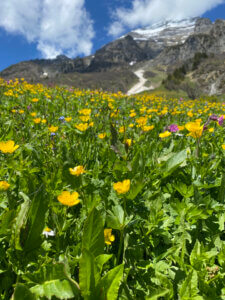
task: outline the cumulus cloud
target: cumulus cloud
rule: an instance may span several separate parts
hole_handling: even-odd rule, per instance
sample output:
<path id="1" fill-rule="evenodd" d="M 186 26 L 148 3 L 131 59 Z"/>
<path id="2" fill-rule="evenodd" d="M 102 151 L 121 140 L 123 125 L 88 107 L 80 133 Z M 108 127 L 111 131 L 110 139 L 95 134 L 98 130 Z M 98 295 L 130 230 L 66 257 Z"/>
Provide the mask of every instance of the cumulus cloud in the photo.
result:
<path id="1" fill-rule="evenodd" d="M 116 36 L 120 35 L 124 30 L 136 28 L 139 26 L 145 26 L 165 20 L 177 20 L 192 17 L 200 16 L 209 10 L 225 2 L 225 0 L 183 0 L 132 0 L 131 8 L 127 8 L 121 7 L 117 8 L 112 14 L 112 23 L 109 27 L 108 31 L 109 35 Z"/>
<path id="2" fill-rule="evenodd" d="M 21 34 L 30 42 L 37 43 L 37 49 L 41 52 L 43 57 L 48 58 L 53 58 L 62 53 L 71 57 L 80 54 L 87 55 L 91 53 L 92 47 L 92 41 L 94 34 L 93 23 L 85 7 L 85 0 L 9 0 L 0 2 L 0 26 L 10 33 Z"/>

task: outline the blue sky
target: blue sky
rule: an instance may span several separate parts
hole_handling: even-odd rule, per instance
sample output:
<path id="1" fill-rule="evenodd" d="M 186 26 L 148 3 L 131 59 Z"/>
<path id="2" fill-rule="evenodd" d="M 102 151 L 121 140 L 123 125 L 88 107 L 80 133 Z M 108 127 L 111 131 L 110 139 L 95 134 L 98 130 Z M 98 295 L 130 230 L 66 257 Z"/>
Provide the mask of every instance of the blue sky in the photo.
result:
<path id="1" fill-rule="evenodd" d="M 0 70 L 18 62 L 38 58 L 52 58 L 58 54 L 63 53 L 71 57 L 87 55 L 94 52 L 102 46 L 107 43 L 126 32 L 138 27 L 146 26 L 165 19 L 172 19 L 199 16 L 208 17 L 213 21 L 218 18 L 225 18 L 225 0 L 219 0 L 179 0 L 115 0 L 111 1 L 107 0 L 35 0 L 35 5 L 33 0 L 8 0 L 0 4 Z"/>

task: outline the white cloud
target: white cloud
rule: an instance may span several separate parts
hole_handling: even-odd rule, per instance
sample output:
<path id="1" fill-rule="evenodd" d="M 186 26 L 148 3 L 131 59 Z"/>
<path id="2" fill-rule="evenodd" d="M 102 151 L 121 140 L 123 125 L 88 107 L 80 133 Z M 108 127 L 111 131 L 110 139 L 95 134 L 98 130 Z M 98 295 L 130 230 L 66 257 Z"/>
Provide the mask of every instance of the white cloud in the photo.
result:
<path id="1" fill-rule="evenodd" d="M 225 2 L 225 0 L 170 0 L 132 0 L 132 5 L 129 9 L 121 7 L 116 9 L 112 14 L 113 21 L 108 30 L 109 35 L 117 36 L 121 34 L 124 30 L 136 28 L 139 26 L 146 26 L 164 20 L 176 20 L 191 17 L 201 16 L 203 14 L 207 11 Z"/>
<path id="2" fill-rule="evenodd" d="M 93 22 L 85 8 L 85 0 L 8 0 L 0 2 L 0 27 L 4 28 L 8 33 L 22 34 L 28 41 L 37 43 L 37 48 L 45 58 L 52 58 L 60 54 L 65 54 L 69 56 L 74 56 L 80 54 L 87 55 L 91 53 L 92 47 L 92 40 L 94 36 Z"/>

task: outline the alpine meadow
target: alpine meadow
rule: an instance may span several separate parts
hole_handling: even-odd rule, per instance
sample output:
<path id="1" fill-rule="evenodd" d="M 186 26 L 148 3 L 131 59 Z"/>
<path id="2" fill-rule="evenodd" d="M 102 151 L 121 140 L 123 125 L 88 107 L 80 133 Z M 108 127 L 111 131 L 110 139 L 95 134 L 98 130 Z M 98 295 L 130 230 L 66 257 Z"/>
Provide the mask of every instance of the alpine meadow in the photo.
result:
<path id="1" fill-rule="evenodd" d="M 225 103 L 215 97 L 194 100 L 170 98 L 155 94 L 141 94 L 129 97 L 121 93 L 112 94 L 94 90 L 78 90 L 59 87 L 49 88 L 40 85 L 32 85 L 22 80 L 2 82 L 0 87 L 1 125 L 0 157 L 1 163 L 0 180 L 0 220 L 1 224 L 0 235 L 1 250 L 0 269 L 0 299 L 28 300 L 39 299 L 116 299 L 225 299 L 224 279 L 225 275 L 225 160 L 224 119 Z"/>

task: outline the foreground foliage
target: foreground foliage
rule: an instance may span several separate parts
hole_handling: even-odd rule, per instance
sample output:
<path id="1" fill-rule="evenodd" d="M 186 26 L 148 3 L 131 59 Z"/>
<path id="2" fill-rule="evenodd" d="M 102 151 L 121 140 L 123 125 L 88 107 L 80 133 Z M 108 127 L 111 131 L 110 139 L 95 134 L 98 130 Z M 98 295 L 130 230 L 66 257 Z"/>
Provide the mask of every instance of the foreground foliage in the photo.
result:
<path id="1" fill-rule="evenodd" d="M 161 97 L 144 95 L 135 98 L 117 94 L 108 94 L 98 91 L 83 91 L 61 88 L 45 88 L 40 85 L 35 86 L 22 82 L 1 82 L 0 91 L 0 159 L 1 163 L 0 178 L 0 299 L 28 300 L 37 299 L 116 299 L 197 299 L 225 299 L 225 204 L 225 148 L 223 118 L 225 104 L 215 99 L 211 101 L 174 99 L 167 100 Z"/>

